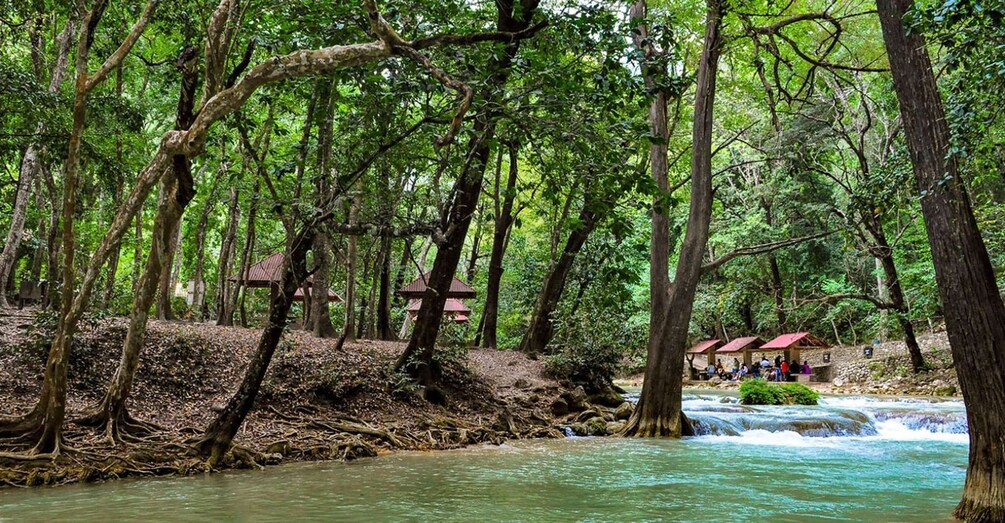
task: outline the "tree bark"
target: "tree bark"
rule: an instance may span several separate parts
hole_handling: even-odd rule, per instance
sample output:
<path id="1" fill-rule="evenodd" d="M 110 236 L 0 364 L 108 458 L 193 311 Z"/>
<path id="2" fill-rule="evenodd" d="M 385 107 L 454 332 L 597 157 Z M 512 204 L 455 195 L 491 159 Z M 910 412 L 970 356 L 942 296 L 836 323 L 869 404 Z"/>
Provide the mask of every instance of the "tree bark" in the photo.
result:
<path id="1" fill-rule="evenodd" d="M 968 469 L 962 499 L 953 515 L 967 521 L 1005 521 L 1005 374 L 998 371 L 1005 362 L 1005 306 L 997 287 L 991 262 L 976 222 L 964 181 L 960 175 L 956 158 L 950 152 L 950 133 L 924 37 L 917 31 L 908 31 L 904 24 L 905 14 L 912 8 L 912 0 L 878 0 L 877 6 L 915 177 L 922 195 L 921 204 L 929 239 L 948 335 L 961 388 L 967 407 L 970 441 Z"/>
<path id="2" fill-rule="evenodd" d="M 670 287 L 666 310 L 653 312 L 660 315 L 661 323 L 656 330 L 658 340 L 650 343 L 650 347 L 658 347 L 647 360 L 644 384 L 638 405 L 625 430 L 625 434 L 643 437 L 679 437 L 690 433 L 690 426 L 681 410 L 683 364 L 689 323 L 693 309 L 693 301 L 702 270 L 702 258 L 706 249 L 712 212 L 712 174 L 711 169 L 713 117 L 717 70 L 722 44 L 721 28 L 725 7 L 716 0 L 707 0 L 706 24 L 703 48 L 698 68 L 692 133 L 691 198 L 687 227 L 681 250 L 674 280 Z"/>
<path id="3" fill-rule="evenodd" d="M 654 196 L 651 214 L 650 276 L 650 316 L 647 347 L 647 361 L 656 359 L 656 354 L 662 350 L 663 340 L 657 335 L 663 322 L 670 285 L 669 275 L 670 231 L 668 201 L 669 194 L 668 167 L 668 146 L 669 138 L 667 106 L 668 100 L 666 91 L 658 88 L 650 104 L 648 116 L 650 132 L 653 138 L 650 148 L 650 171 L 659 192 Z M 646 62 L 653 61 L 659 52 L 648 39 L 648 27 L 645 21 L 647 13 L 647 0 L 637 0 L 631 7 L 629 14 L 632 21 L 640 21 L 633 35 L 633 42 L 636 48 L 643 53 Z M 644 81 L 647 89 L 654 89 L 661 77 L 665 77 L 667 73 L 665 66 L 653 68 L 647 64 L 643 69 Z"/>
<path id="4" fill-rule="evenodd" d="M 293 302 L 293 295 L 307 276 L 306 255 L 313 243 L 313 227 L 308 226 L 291 241 L 286 250 L 283 275 L 277 292 L 273 292 L 270 301 L 268 322 L 260 337 L 259 343 L 238 389 L 224 408 L 207 428 L 197 446 L 201 454 L 207 457 L 210 464 L 214 465 L 219 462 L 230 448 L 234 437 L 253 405 L 276 348 L 286 328 L 289 311 Z"/>
<path id="5" fill-rule="evenodd" d="M 328 291 L 332 262 L 332 241 L 326 230 L 322 229 L 315 234 L 314 241 L 313 256 L 317 269 L 313 277 L 314 281 L 310 297 L 308 323 L 315 337 L 330 338 L 337 334 L 331 320 L 328 298 Z M 333 123 L 336 98 L 333 94 L 333 80 L 326 78 L 318 81 L 317 102 L 321 110 L 318 128 L 318 149 L 315 178 L 315 204 L 319 209 L 329 196 L 330 190 L 328 180 L 332 170 Z"/>
<path id="6" fill-rule="evenodd" d="M 231 301 L 230 297 L 232 292 L 238 292 L 230 285 L 229 278 L 236 250 L 236 239 L 238 222 L 240 218 L 239 191 L 237 187 L 231 187 L 228 208 L 228 219 L 226 231 L 224 235 L 218 267 L 217 300 L 217 326 L 233 326 L 233 311 L 230 305 Z M 244 164 L 242 163 L 242 175 L 244 170 Z"/>
<path id="7" fill-rule="evenodd" d="M 498 348 L 497 334 L 498 324 L 499 300 L 501 281 L 504 271 L 503 260 L 505 253 L 508 236 L 515 218 L 513 208 L 516 195 L 516 186 L 519 171 L 518 167 L 519 145 L 515 142 L 509 142 L 508 147 L 509 170 L 504 191 L 502 195 L 497 194 L 497 206 L 501 195 L 502 204 L 496 211 L 496 219 L 490 256 L 487 285 L 481 332 L 483 347 L 494 349 Z"/>
<path id="8" fill-rule="evenodd" d="M 144 343 L 150 308 L 158 294 L 163 292 L 163 275 L 170 272 L 170 246 L 176 242 L 177 232 L 185 209 L 195 195 L 195 184 L 191 171 L 191 161 L 183 155 L 173 158 L 171 167 L 162 178 L 160 201 L 153 228 L 151 248 L 144 271 L 135 288 L 129 324 L 123 346 L 120 363 L 110 382 L 102 401 L 85 416 L 81 423 L 102 427 L 111 441 L 118 442 L 130 432 L 147 428 L 128 414 L 126 405 L 139 363 L 139 356 Z M 176 129 L 185 130 L 191 125 L 198 82 L 198 47 L 190 46 L 183 50 L 176 64 L 181 72 L 181 87 L 176 113 Z"/>
<path id="9" fill-rule="evenodd" d="M 579 226 L 571 231 L 561 255 L 554 264 L 545 279 L 527 331 L 521 342 L 520 350 L 527 354 L 538 354 L 544 352 L 553 335 L 553 315 L 557 308 L 576 257 L 597 225 L 600 216 L 590 207 L 590 198 L 588 193 L 584 198 L 584 203 L 579 215 Z"/>
<path id="10" fill-rule="evenodd" d="M 500 55 L 488 65 L 490 75 L 486 82 L 485 99 L 489 108 L 476 116 L 473 135 L 468 144 L 466 157 L 470 159 L 455 182 L 452 203 L 441 218 L 445 238 L 439 245 L 416 322 L 408 345 L 396 362 L 395 368 L 400 371 L 406 371 L 424 387 L 426 398 L 437 402 L 443 399 L 440 390 L 435 385 L 439 377 L 439 371 L 433 356 L 448 291 L 457 269 L 465 239 L 480 193 L 485 170 L 490 153 L 490 143 L 494 137 L 499 110 L 494 101 L 500 97 L 499 90 L 506 84 L 511 71 L 510 66 L 519 49 L 520 41 L 507 43 Z M 539 0 L 520 0 L 518 5 L 512 0 L 497 0 L 496 5 L 498 13 L 497 27 L 498 31 L 521 31 L 528 29 L 538 6 Z"/>

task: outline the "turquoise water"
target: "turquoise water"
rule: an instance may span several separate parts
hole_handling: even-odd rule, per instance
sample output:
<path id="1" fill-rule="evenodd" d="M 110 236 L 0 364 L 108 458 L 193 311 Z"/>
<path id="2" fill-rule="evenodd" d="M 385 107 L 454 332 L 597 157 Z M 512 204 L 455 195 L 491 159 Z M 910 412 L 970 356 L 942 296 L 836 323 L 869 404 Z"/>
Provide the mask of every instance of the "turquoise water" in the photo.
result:
<path id="1" fill-rule="evenodd" d="M 947 520 L 963 489 L 968 443 L 959 402 L 878 401 L 870 398 L 833 398 L 821 407 L 745 409 L 719 396 L 688 396 L 684 409 L 705 422 L 714 434 L 674 441 L 603 438 L 521 441 L 500 446 L 431 453 L 403 453 L 350 463 L 292 464 L 255 472 L 235 472 L 198 477 L 117 481 L 104 484 L 0 492 L 0 521 L 209 521 L 659 521 L 874 521 L 923 522 Z M 819 424 L 834 430 L 830 436 L 807 436 L 799 432 L 822 434 Z M 856 418 L 859 425 L 834 420 Z"/>

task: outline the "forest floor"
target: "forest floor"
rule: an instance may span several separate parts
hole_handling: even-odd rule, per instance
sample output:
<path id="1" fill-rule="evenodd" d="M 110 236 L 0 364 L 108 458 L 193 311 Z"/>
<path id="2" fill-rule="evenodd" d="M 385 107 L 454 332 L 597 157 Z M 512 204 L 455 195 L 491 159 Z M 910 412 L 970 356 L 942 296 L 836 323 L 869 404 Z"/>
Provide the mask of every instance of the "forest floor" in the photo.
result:
<path id="1" fill-rule="evenodd" d="M 614 422 L 614 409 L 590 405 L 582 389 L 569 390 L 545 374 L 543 364 L 513 351 L 458 350 L 445 372 L 446 405 L 435 405 L 425 401 L 406 385 L 395 391 L 387 374 L 391 364 L 404 347 L 404 343 L 367 340 L 346 343 L 341 352 L 334 351 L 336 340 L 318 339 L 302 331 L 289 331 L 278 348 L 254 408 L 234 440 L 238 448 L 222 467 L 253 467 L 287 461 L 349 459 L 399 450 L 436 450 L 529 437 L 563 437 L 558 426 L 572 422 L 585 410 Z M 151 437 L 114 445 L 101 433 L 75 425 L 72 420 L 99 401 L 117 365 L 128 321 L 124 318 L 89 320 L 77 335 L 70 358 L 67 437 L 72 450 L 56 461 L 0 461 L 0 486 L 68 483 L 138 475 L 186 474 L 207 471 L 206 463 L 193 455 L 190 446 L 238 387 L 261 330 L 181 322 L 151 321 L 129 408 L 132 416 L 163 428 Z M 46 315 L 8 310 L 0 311 L 0 414 L 27 412 L 38 398 L 51 331 Z"/>
<path id="2" fill-rule="evenodd" d="M 812 382 L 808 384 L 823 393 L 834 394 L 867 394 L 941 396 L 958 396 L 960 392 L 946 332 L 938 329 L 919 336 L 918 341 L 930 370 L 914 375 L 910 370 L 910 361 L 906 346 L 902 340 L 889 341 L 874 347 L 873 358 L 866 358 L 863 354 L 862 345 L 832 347 L 824 351 L 806 351 L 802 355 L 813 368 L 822 367 L 823 352 L 829 352 L 831 356 L 831 382 Z M 739 387 L 739 382 L 692 381 L 685 379 L 685 387 L 733 390 Z M 640 373 L 618 381 L 621 386 L 641 386 L 644 377 Z M 693 363 L 696 368 L 702 368 L 707 365 L 703 356 L 697 356 Z M 731 366 L 731 360 L 723 359 L 723 365 Z M 761 355 L 755 351 L 753 359 L 758 360 Z M 769 359 L 773 358 L 773 354 L 768 354 Z"/>

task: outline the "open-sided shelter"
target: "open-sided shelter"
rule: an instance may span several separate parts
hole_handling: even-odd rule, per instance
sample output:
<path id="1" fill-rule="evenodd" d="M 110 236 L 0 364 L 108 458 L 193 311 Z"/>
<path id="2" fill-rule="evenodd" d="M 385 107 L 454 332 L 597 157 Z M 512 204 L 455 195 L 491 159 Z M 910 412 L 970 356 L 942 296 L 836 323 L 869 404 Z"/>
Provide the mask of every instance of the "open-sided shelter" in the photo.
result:
<path id="1" fill-rule="evenodd" d="M 742 358 L 743 363 L 750 367 L 752 363 L 752 352 L 762 347 L 765 343 L 761 338 L 754 336 L 749 337 L 744 337 L 736 338 L 715 350 L 716 355 L 726 355 L 735 357 L 739 354 L 742 354 Z"/>
<path id="2" fill-rule="evenodd" d="M 463 323 L 469 321 L 471 309 L 458 299 L 452 298 L 448 298 L 444 306 L 444 316 L 457 323 Z M 418 299 L 410 301 L 407 310 L 413 321 L 416 319 L 421 306 L 422 300 Z"/>
<path id="3" fill-rule="evenodd" d="M 686 351 L 689 354 L 709 354 L 724 344 L 720 339 L 703 340 L 696 344 Z"/>
<path id="4" fill-rule="evenodd" d="M 783 334 L 762 345 L 759 350 L 766 351 L 780 351 L 784 353 L 783 357 L 786 361 L 790 361 L 794 358 L 798 360 L 802 359 L 800 356 L 801 351 L 806 350 L 825 349 L 830 347 L 827 343 L 807 332 L 799 332 Z"/>
<path id="5" fill-rule="evenodd" d="M 282 277 L 285 258 L 283 253 L 274 253 L 249 267 L 243 276 L 239 275 L 235 275 L 228 278 L 231 281 L 237 282 L 242 285 L 249 288 L 269 288 L 278 287 Z M 305 283 L 309 288 L 312 284 L 313 276 L 310 276 Z"/>
<path id="6" fill-rule="evenodd" d="M 430 273 L 424 273 L 414 280 L 397 291 L 398 295 L 410 300 L 421 300 L 426 291 Z M 474 288 L 455 277 L 452 280 L 450 288 L 447 294 L 447 298 L 463 299 L 476 298 L 476 292 Z"/>
<path id="7" fill-rule="evenodd" d="M 339 295 L 332 290 L 328 288 L 328 302 L 342 302 L 343 300 Z M 293 297 L 293 302 L 300 302 L 304 301 L 304 292 L 303 288 L 298 288 Z M 312 290 L 308 291 L 308 297 L 310 297 Z"/>

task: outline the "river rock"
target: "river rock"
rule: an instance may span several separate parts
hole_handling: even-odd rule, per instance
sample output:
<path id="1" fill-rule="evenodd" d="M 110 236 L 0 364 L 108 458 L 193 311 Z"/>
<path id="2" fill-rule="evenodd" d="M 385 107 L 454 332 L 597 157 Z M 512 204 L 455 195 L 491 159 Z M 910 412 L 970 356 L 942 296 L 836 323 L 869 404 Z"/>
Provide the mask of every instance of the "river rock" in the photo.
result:
<path id="1" fill-rule="evenodd" d="M 722 383 L 722 379 L 718 376 L 714 376 L 708 380 L 708 384 L 711 385 L 717 385 L 721 383 Z"/>
<path id="2" fill-rule="evenodd" d="M 605 436 L 609 434 L 608 429 L 608 423 L 600 417 L 594 417 L 585 422 L 586 432 L 591 436 Z"/>
<path id="3" fill-rule="evenodd" d="M 599 413 L 593 410 L 586 410 L 579 414 L 576 418 L 576 422 L 584 422 L 593 418 L 602 417 Z"/>
<path id="4" fill-rule="evenodd" d="M 613 422 L 607 422 L 607 430 L 608 434 L 617 434 L 621 432 L 625 427 L 625 423 L 620 421 Z"/>
<path id="5" fill-rule="evenodd" d="M 578 412 L 586 409 L 587 396 L 582 386 L 579 386 L 574 389 L 563 393 L 560 397 L 566 402 L 568 410 L 571 412 Z"/>
<path id="6" fill-rule="evenodd" d="M 619 406 L 624 400 L 624 398 L 612 388 L 609 388 L 602 392 L 596 393 L 589 396 L 589 402 L 595 404 L 613 408 Z"/>
<path id="7" fill-rule="evenodd" d="M 551 403 L 550 407 L 552 415 L 556 417 L 563 416 L 569 413 L 569 406 L 565 399 L 558 397 Z"/>
<path id="8" fill-rule="evenodd" d="M 840 378 L 835 378 L 833 381 L 833 385 L 836 387 L 840 387 L 844 386 L 845 382 L 845 380 L 839 377 Z"/>
<path id="9" fill-rule="evenodd" d="M 630 402 L 624 402 L 616 408 L 614 412 L 615 420 L 628 420 L 631 416 L 634 410 L 634 408 Z"/>
<path id="10" fill-rule="evenodd" d="M 266 448 L 265 453 L 268 454 L 277 454 L 281 456 L 285 456 L 289 454 L 291 447 L 290 441 L 282 440 L 271 444 Z"/>

